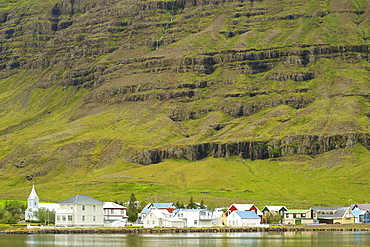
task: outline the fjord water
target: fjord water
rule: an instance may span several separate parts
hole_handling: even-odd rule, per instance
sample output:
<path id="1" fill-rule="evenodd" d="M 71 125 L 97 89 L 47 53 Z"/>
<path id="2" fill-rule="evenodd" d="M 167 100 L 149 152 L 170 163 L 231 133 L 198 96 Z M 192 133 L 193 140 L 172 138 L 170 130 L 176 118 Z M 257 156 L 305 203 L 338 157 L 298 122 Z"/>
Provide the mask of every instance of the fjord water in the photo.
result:
<path id="1" fill-rule="evenodd" d="M 99 246 L 103 247 L 124 246 L 133 246 L 144 247 L 149 246 L 153 247 L 158 246 L 184 246 L 193 247 L 197 246 L 210 247 L 249 246 L 257 247 L 286 246 L 313 246 L 317 247 L 340 246 L 370 246 L 370 232 L 288 232 L 280 233 L 269 233 L 208 233 L 144 234 L 133 235 L 127 234 L 58 234 L 54 235 L 50 234 L 12 235 L 0 235 L 0 246 L 22 247 L 25 246 L 29 247 L 74 246 Z"/>

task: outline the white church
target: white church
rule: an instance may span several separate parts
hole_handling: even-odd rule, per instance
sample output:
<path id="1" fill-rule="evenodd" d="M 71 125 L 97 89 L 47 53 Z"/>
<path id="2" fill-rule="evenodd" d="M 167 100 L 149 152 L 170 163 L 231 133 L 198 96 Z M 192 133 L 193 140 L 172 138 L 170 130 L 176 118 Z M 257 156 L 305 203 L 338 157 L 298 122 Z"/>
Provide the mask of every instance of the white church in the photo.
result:
<path id="1" fill-rule="evenodd" d="M 55 211 L 59 209 L 59 204 L 55 203 L 41 203 L 39 202 L 39 198 L 36 192 L 34 185 L 33 186 L 30 194 L 28 197 L 28 204 L 27 208 L 25 212 L 25 220 L 37 220 L 39 219 L 35 216 L 35 212 L 37 212 L 40 208 L 44 208 L 49 210 L 51 211 Z"/>
<path id="2" fill-rule="evenodd" d="M 37 221 L 38 219 L 35 213 L 41 208 L 44 208 L 55 212 L 55 227 L 93 227 L 114 226 L 123 226 L 127 221 L 126 208 L 113 202 L 102 202 L 85 195 L 78 195 L 57 203 L 40 203 L 34 184 L 30 194 L 28 197 L 28 204 L 25 214 L 25 220 L 33 220 Z"/>

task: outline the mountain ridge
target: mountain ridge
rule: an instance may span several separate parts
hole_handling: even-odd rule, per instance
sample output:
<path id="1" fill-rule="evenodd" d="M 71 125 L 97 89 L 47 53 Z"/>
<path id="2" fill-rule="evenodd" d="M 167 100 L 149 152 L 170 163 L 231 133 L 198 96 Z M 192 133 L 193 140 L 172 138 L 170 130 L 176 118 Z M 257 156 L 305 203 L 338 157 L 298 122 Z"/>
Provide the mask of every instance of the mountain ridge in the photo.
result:
<path id="1" fill-rule="evenodd" d="M 305 154 L 307 166 L 314 159 L 331 151 L 369 147 L 370 50 L 368 40 L 370 33 L 370 5 L 364 0 L 302 1 L 298 0 L 284 1 L 263 0 L 257 1 L 121 1 L 117 0 L 93 1 L 80 0 L 21 1 L 15 2 L 4 0 L 0 2 L 0 120 L 0 168 L 5 176 L 12 176 L 18 182 L 3 180 L 4 184 L 24 184 L 33 179 L 45 181 L 75 168 L 91 172 L 106 167 L 131 163 L 146 165 L 162 162 L 168 159 L 186 159 L 192 161 L 200 161 L 211 156 L 228 159 L 234 156 L 252 160 L 258 159 L 279 160 Z"/>

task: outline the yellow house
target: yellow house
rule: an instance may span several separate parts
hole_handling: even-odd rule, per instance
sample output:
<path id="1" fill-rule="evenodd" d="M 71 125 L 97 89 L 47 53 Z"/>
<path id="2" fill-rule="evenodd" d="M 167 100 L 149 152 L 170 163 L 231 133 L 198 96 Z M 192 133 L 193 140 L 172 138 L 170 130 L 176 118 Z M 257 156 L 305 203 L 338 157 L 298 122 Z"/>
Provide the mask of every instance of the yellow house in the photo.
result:
<path id="1" fill-rule="evenodd" d="M 319 221 L 319 223 L 334 224 L 349 224 L 354 223 L 355 216 L 349 207 L 312 207 L 311 209 L 313 212 L 313 217 L 314 219 Z"/>
<path id="2" fill-rule="evenodd" d="M 214 212 L 215 220 L 213 223 L 213 225 L 220 226 L 226 226 L 227 222 L 227 217 L 225 213 L 225 211 L 228 209 L 226 208 L 215 208 Z"/>

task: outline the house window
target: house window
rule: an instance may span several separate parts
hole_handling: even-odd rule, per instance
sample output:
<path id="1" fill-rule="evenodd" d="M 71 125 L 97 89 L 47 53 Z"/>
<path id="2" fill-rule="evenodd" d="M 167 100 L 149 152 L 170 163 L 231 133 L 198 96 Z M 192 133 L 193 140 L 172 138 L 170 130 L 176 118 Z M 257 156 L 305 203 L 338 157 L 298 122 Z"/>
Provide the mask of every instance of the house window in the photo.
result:
<path id="1" fill-rule="evenodd" d="M 71 206 L 70 209 L 73 210 L 73 206 Z"/>
<path id="2" fill-rule="evenodd" d="M 155 220 L 152 221 L 153 225 L 155 225 Z"/>
<path id="3" fill-rule="evenodd" d="M 35 207 L 37 204 L 35 201 L 34 203 Z"/>
<path id="4" fill-rule="evenodd" d="M 148 219 L 147 222 L 148 226 L 150 223 L 150 221 Z"/>
<path id="5" fill-rule="evenodd" d="M 82 210 L 85 211 L 85 205 L 82 205 Z"/>
<path id="6" fill-rule="evenodd" d="M 62 221 L 66 221 L 66 216 L 64 215 L 62 215 Z"/>
<path id="7" fill-rule="evenodd" d="M 286 214 L 286 218 L 289 218 L 289 214 Z"/>
<path id="8" fill-rule="evenodd" d="M 96 215 L 93 215 L 93 220 L 95 223 L 96 219 Z"/>
<path id="9" fill-rule="evenodd" d="M 114 210 L 112 208 L 111 210 L 111 214 L 114 214 Z"/>
<path id="10" fill-rule="evenodd" d="M 68 215 L 68 221 L 72 221 L 72 215 Z"/>
<path id="11" fill-rule="evenodd" d="M 85 217 L 86 219 L 85 215 L 82 215 L 82 221 L 85 221 Z"/>
<path id="12" fill-rule="evenodd" d="M 96 205 L 93 205 L 93 211 L 96 211 Z"/>
<path id="13" fill-rule="evenodd" d="M 293 214 L 293 218 L 296 218 L 296 214 Z"/>
<path id="14" fill-rule="evenodd" d="M 305 214 L 301 214 L 301 217 L 305 217 Z"/>
<path id="15" fill-rule="evenodd" d="M 197 225 L 197 220 L 194 220 L 194 225 Z"/>
<path id="16" fill-rule="evenodd" d="M 59 221 L 60 221 L 60 215 L 57 215 L 56 220 Z"/>

